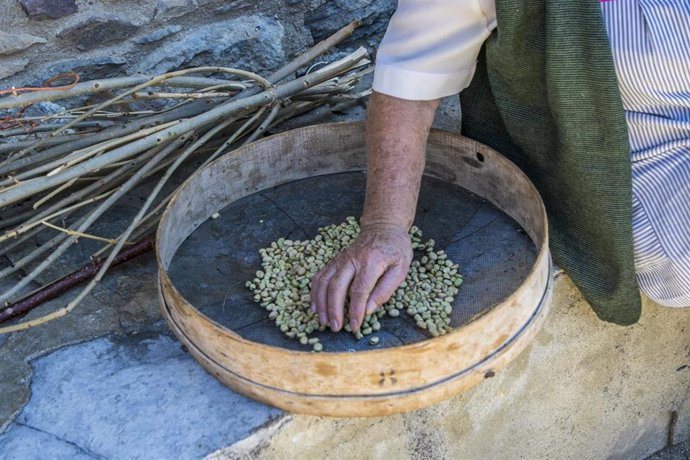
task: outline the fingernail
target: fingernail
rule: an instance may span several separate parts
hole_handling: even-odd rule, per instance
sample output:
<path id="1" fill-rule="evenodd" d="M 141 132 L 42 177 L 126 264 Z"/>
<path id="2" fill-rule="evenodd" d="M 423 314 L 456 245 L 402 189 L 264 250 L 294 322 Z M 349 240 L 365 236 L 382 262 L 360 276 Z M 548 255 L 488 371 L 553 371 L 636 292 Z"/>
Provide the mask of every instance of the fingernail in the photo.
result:
<path id="1" fill-rule="evenodd" d="M 334 331 L 336 331 L 338 328 L 338 322 L 336 320 L 332 320 L 330 323 L 330 328 Z"/>
<path id="2" fill-rule="evenodd" d="M 350 322 L 350 327 L 351 327 L 353 331 L 357 331 L 358 327 L 357 321 L 354 319 L 353 318 Z"/>
<path id="3" fill-rule="evenodd" d="M 316 305 L 315 303 L 311 303 L 310 308 L 312 313 L 316 313 Z"/>
<path id="4" fill-rule="evenodd" d="M 326 314 L 324 313 L 326 312 L 322 312 L 319 316 L 319 320 L 322 325 L 325 326 L 328 324 L 328 319 Z"/>

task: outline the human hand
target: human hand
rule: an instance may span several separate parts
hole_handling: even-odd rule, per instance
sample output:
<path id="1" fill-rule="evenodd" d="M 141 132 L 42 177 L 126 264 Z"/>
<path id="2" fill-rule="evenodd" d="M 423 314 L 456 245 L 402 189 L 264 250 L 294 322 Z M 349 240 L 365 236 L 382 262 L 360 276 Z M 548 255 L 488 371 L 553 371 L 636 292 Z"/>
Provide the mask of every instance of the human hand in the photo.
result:
<path id="1" fill-rule="evenodd" d="M 410 234 L 402 226 L 378 224 L 362 227 L 359 235 L 351 245 L 340 253 L 325 267 L 312 278 L 311 299 L 311 310 L 317 314 L 321 324 L 330 326 L 333 331 L 338 331 L 344 326 L 345 306 L 349 294 L 348 316 L 352 330 L 357 331 L 360 327 L 365 316 L 373 313 L 391 297 L 407 275 L 413 255 Z"/>

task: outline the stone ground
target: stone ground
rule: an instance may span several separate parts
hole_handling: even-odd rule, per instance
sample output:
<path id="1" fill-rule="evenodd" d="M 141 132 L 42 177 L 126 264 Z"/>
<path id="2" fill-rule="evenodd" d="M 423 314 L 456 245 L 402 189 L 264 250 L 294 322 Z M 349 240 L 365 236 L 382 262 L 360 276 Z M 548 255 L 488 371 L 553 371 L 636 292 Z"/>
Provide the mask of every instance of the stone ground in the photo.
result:
<path id="1" fill-rule="evenodd" d="M 339 419 L 291 415 L 240 396 L 222 385 L 206 373 L 177 342 L 161 319 L 155 285 L 155 262 L 149 254 L 112 271 L 101 286 L 67 317 L 28 331 L 0 337 L 0 459 L 79 458 L 286 458 L 317 459 L 329 454 L 335 458 L 647 458 L 671 460 L 690 459 L 690 310 L 667 310 L 645 301 L 642 321 L 633 327 L 623 328 L 599 322 L 566 276 L 557 276 L 552 311 L 534 343 L 504 370 L 472 390 L 435 406 L 411 414 L 371 419 Z M 63 305 L 69 295 L 40 307 L 28 317 L 34 317 Z M 454 108 L 443 109 L 452 116 Z"/>

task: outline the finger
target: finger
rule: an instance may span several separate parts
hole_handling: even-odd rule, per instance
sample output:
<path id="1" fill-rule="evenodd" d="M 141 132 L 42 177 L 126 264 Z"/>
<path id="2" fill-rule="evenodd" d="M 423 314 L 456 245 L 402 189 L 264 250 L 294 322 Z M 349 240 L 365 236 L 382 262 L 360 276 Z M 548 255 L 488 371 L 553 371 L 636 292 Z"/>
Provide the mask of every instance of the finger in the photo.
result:
<path id="1" fill-rule="evenodd" d="M 344 309 L 347 293 L 349 287 L 355 274 L 355 267 L 349 263 L 340 267 L 336 273 L 331 279 L 328 286 L 328 306 L 327 306 L 329 326 L 335 332 L 339 331 L 343 325 Z"/>
<path id="2" fill-rule="evenodd" d="M 379 264 L 366 264 L 363 269 L 357 272 L 352 282 L 350 289 L 350 300 L 348 312 L 350 320 L 350 325 L 353 331 L 357 331 L 360 327 L 365 316 L 366 305 L 372 291 L 376 285 L 378 280 L 384 273 L 385 269 L 385 265 Z"/>
<path id="3" fill-rule="evenodd" d="M 389 300 L 406 277 L 407 273 L 406 267 L 399 265 L 394 265 L 387 270 L 378 280 L 378 282 L 372 291 L 367 301 L 366 314 L 369 315 L 373 314 L 376 310 L 379 307 Z"/>
<path id="4" fill-rule="evenodd" d="M 312 308 L 318 316 L 320 323 L 325 327 L 328 323 L 328 318 L 327 307 L 328 303 L 327 298 L 327 290 L 332 277 L 335 273 L 335 268 L 332 264 L 319 271 L 312 279 L 311 300 Z"/>

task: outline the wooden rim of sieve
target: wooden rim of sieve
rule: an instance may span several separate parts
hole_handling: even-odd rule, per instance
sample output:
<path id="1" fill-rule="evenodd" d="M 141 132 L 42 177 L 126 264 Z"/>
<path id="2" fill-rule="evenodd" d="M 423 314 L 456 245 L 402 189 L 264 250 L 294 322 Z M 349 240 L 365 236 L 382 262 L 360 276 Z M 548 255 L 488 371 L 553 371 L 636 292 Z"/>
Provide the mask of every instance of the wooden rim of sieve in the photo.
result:
<path id="1" fill-rule="evenodd" d="M 491 375 L 525 348 L 540 328 L 549 307 L 552 284 L 547 221 L 544 205 L 535 187 L 515 165 L 488 147 L 459 135 L 433 130 L 429 136 L 425 174 L 458 185 L 487 200 L 519 223 L 537 247 L 538 255 L 527 277 L 512 294 L 477 318 L 443 336 L 401 346 L 368 351 L 346 352 L 326 352 L 296 351 L 250 341 L 203 315 L 181 295 L 169 278 L 167 270 L 179 246 L 203 222 L 230 203 L 250 194 L 285 183 L 314 176 L 364 170 L 364 125 L 358 121 L 310 126 L 271 136 L 238 149 L 218 159 L 190 177 L 175 194 L 162 216 L 156 238 L 159 290 L 163 314 L 174 333 L 203 367 L 224 383 L 243 394 L 289 411 L 331 416 L 377 416 L 417 409 L 449 397 Z"/>

